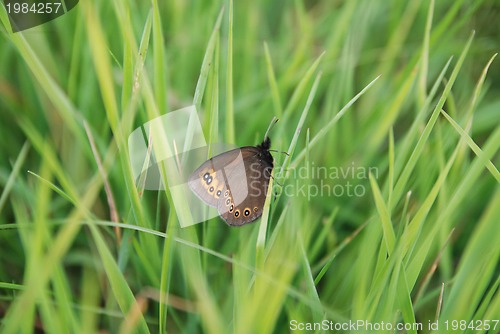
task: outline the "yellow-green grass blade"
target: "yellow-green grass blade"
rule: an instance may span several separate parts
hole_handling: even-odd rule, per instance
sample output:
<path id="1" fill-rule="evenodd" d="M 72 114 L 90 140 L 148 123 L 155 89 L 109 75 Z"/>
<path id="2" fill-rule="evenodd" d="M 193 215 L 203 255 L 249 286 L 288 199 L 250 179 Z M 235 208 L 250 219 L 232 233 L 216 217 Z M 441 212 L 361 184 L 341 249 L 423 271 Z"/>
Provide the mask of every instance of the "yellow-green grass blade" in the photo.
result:
<path id="1" fill-rule="evenodd" d="M 388 207 L 383 198 L 379 188 L 372 174 L 370 174 L 369 177 L 371 186 L 372 186 L 373 195 L 379 216 L 383 232 L 383 237 L 388 255 L 389 257 L 393 252 L 396 242 L 395 233 L 392 224 L 390 213 Z"/>
<path id="2" fill-rule="evenodd" d="M 393 197 L 392 196 L 393 202 L 388 206 L 392 209 L 399 200 L 400 200 L 405 187 L 418 159 L 422 153 L 424 146 L 428 139 L 435 123 L 436 123 L 439 113 L 445 102 L 458 75 L 460 69 L 464 61 L 472 41 L 474 34 L 472 34 L 462 52 L 456 64 L 450 77 L 449 81 L 446 85 L 444 90 L 422 134 L 417 143 L 394 188 Z"/>
<path id="3" fill-rule="evenodd" d="M 97 226 L 91 224 L 88 225 L 91 232 L 101 259 L 103 268 L 106 273 L 111 290 L 116 301 L 124 315 L 127 315 L 133 307 L 135 307 L 136 300 L 123 274 L 120 270 L 103 237 Z M 142 315 L 140 315 L 138 321 L 135 325 L 137 326 L 137 330 L 143 333 L 149 333 L 148 327 Z"/>

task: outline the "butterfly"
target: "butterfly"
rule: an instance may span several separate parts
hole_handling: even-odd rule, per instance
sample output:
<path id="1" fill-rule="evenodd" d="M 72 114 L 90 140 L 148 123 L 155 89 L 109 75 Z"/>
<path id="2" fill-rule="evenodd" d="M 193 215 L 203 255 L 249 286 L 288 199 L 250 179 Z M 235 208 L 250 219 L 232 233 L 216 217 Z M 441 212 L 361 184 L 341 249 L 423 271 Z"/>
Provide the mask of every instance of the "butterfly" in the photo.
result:
<path id="1" fill-rule="evenodd" d="M 273 158 L 270 152 L 271 141 L 266 132 L 265 140 L 257 146 L 247 146 L 235 149 L 222 153 L 207 160 L 192 173 L 188 180 L 189 188 L 207 205 L 217 208 L 220 217 L 230 226 L 241 226 L 254 221 L 261 217 L 273 168 Z"/>

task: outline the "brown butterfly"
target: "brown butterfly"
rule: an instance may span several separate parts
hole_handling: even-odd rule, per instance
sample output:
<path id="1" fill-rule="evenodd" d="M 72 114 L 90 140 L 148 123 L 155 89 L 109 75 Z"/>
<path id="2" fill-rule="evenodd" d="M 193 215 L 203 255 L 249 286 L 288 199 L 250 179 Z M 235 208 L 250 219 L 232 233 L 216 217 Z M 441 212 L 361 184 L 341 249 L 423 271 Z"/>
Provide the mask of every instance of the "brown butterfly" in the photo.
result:
<path id="1" fill-rule="evenodd" d="M 247 146 L 231 150 L 218 155 L 206 161 L 191 174 L 188 181 L 189 187 L 202 201 L 218 210 L 220 216 L 229 226 L 240 226 L 254 221 L 261 216 L 265 202 L 273 165 L 273 158 L 269 150 L 271 144 L 266 132 L 265 140 L 260 145 L 254 146 Z"/>

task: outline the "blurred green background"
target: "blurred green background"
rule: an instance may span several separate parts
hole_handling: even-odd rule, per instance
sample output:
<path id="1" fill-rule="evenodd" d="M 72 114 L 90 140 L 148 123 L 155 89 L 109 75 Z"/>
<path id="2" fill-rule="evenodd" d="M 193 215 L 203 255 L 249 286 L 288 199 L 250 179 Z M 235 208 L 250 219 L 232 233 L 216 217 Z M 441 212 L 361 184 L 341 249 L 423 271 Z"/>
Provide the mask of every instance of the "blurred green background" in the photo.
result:
<path id="1" fill-rule="evenodd" d="M 437 332 L 491 333 L 500 331 L 500 267 L 500 176 L 498 171 L 500 138 L 500 69 L 496 55 L 500 47 L 500 2 L 491 0 L 467 1 L 327 0 L 231 1 L 85 1 L 58 19 L 19 33 L 12 33 L 5 5 L 0 7 L 0 135 L 0 331 L 4 333 L 37 332 L 68 333 L 117 332 L 224 333 L 285 333 L 317 325 L 316 332 L 329 332 L 329 325 L 361 320 L 392 325 L 377 331 L 364 327 L 342 332 L 424 333 Z M 275 195 L 268 198 L 263 219 L 240 228 L 231 228 L 218 218 L 181 230 L 169 191 L 146 191 L 132 178 L 126 139 L 135 128 L 156 117 L 193 104 L 197 106 L 207 140 L 244 146 L 259 144 L 273 116 L 281 118 L 271 133 L 272 148 L 289 154 L 275 153 Z M 365 174 L 318 178 L 280 171 L 311 170 L 319 167 L 347 171 L 352 168 Z M 337 194 L 300 193 L 299 189 L 336 188 Z M 356 195 L 347 195 L 348 184 L 361 191 Z M 408 329 L 399 331 L 395 325 L 407 323 Z M 429 328 L 429 322 L 439 321 L 439 328 Z"/>

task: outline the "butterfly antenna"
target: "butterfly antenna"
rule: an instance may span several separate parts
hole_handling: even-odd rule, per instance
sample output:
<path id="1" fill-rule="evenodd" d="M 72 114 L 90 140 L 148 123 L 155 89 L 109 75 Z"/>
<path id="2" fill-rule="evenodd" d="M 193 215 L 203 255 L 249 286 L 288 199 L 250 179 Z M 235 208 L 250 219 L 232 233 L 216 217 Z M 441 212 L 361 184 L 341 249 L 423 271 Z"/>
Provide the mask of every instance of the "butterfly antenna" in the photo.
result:
<path id="1" fill-rule="evenodd" d="M 270 152 L 274 152 L 284 154 L 288 156 L 290 156 L 287 152 L 283 151 L 273 150 L 269 150 Z"/>
<path id="2" fill-rule="evenodd" d="M 272 128 L 279 120 L 278 118 L 274 116 L 265 134 L 264 139 L 264 141 L 267 137 L 268 139 L 268 134 Z"/>

